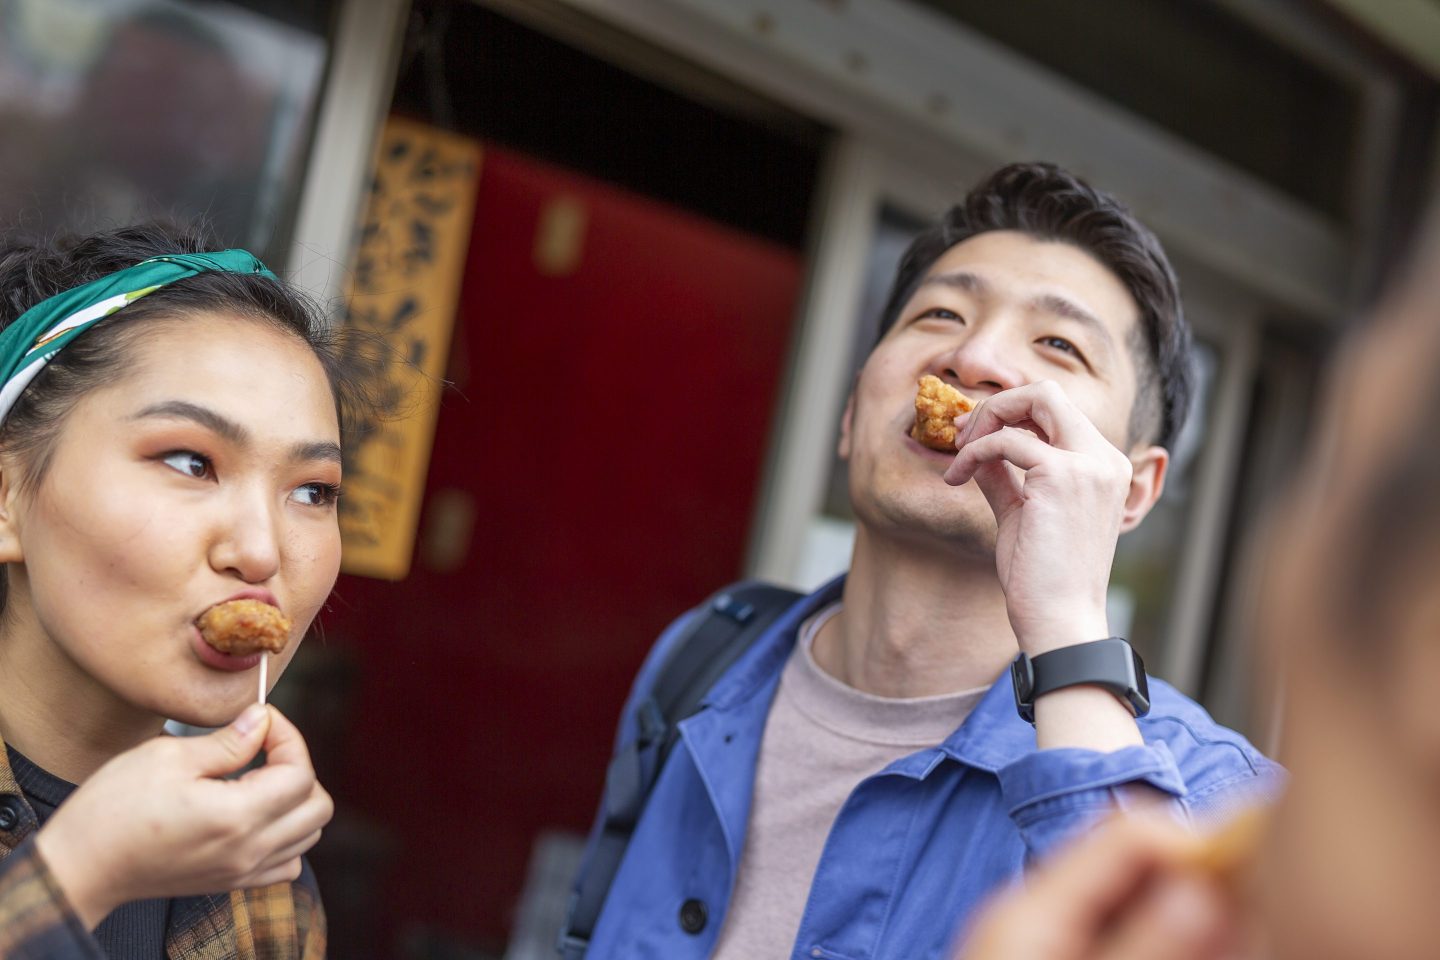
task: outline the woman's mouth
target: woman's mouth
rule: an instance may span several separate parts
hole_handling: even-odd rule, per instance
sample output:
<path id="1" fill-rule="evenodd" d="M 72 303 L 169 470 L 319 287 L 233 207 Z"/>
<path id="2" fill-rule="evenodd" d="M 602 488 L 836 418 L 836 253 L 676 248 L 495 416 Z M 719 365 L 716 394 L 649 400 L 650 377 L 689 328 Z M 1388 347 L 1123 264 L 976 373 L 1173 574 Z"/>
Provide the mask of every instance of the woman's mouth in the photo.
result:
<path id="1" fill-rule="evenodd" d="M 204 641 L 198 628 L 191 628 L 191 645 L 198 659 L 208 667 L 228 672 L 241 672 L 255 668 L 264 654 L 260 651 L 243 656 L 236 656 L 220 652 Z"/>

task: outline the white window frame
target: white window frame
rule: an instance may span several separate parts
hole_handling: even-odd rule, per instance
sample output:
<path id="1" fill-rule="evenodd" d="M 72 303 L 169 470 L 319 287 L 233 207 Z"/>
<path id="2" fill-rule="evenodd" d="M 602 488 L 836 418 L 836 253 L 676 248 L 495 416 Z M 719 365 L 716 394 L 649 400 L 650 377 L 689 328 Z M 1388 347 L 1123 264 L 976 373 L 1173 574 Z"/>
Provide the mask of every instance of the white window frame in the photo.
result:
<path id="1" fill-rule="evenodd" d="M 290 255 L 286 264 L 288 278 L 323 304 L 337 303 L 343 293 L 362 205 L 368 195 L 367 185 L 376 137 L 392 103 L 400 50 L 404 41 L 411 0 L 344 0 L 341 6 L 314 137 L 301 193 Z"/>

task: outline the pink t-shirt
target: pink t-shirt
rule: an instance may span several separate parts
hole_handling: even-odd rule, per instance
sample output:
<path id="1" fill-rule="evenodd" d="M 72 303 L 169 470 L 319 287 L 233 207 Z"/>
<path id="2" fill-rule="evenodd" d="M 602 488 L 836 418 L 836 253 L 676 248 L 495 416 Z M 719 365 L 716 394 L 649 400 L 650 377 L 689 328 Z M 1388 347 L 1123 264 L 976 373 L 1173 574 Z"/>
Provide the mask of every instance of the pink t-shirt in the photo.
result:
<path id="1" fill-rule="evenodd" d="M 793 946 L 814 874 L 833 821 L 850 793 L 862 780 L 915 751 L 941 743 L 960 726 L 989 688 L 984 687 L 952 694 L 910 699 L 883 698 L 852 689 L 824 672 L 813 659 L 812 644 L 822 625 L 842 608 L 838 602 L 815 613 L 800 628 L 797 644 L 783 671 L 761 744 L 753 800 L 736 886 L 712 960 L 750 960 L 787 956 Z"/>

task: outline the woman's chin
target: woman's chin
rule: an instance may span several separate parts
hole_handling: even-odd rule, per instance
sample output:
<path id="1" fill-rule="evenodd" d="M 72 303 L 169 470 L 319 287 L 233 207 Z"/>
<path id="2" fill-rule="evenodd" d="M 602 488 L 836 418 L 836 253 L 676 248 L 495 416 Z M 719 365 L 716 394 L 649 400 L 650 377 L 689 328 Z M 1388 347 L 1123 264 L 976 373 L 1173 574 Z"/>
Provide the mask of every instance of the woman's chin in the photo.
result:
<path id="1" fill-rule="evenodd" d="M 169 704 L 164 712 L 168 720 L 194 727 L 214 728 L 226 726 L 236 718 L 254 698 L 253 693 L 248 696 L 237 696 L 233 698 L 221 698 L 209 700 L 203 703 L 177 703 Z"/>

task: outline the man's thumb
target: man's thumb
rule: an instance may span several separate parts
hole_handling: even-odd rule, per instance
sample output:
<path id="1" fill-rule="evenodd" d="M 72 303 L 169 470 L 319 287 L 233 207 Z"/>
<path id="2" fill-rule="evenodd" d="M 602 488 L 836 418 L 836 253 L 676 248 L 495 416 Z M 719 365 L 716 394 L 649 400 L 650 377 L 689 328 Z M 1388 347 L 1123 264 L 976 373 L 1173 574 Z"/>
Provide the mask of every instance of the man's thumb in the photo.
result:
<path id="1" fill-rule="evenodd" d="M 197 772 L 204 776 L 220 776 L 240 770 L 257 755 L 263 744 L 269 725 L 269 711 L 259 704 L 250 704 L 232 723 L 209 734 L 188 739 L 187 747 L 197 765 Z"/>

